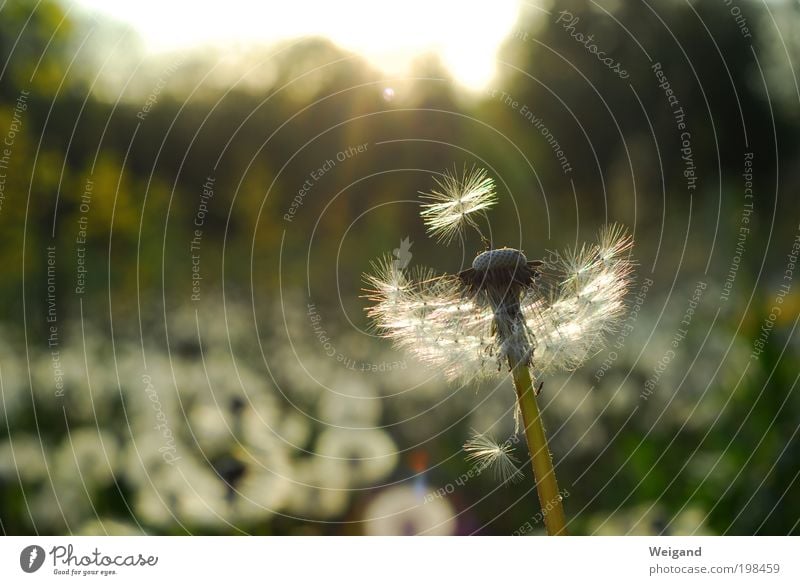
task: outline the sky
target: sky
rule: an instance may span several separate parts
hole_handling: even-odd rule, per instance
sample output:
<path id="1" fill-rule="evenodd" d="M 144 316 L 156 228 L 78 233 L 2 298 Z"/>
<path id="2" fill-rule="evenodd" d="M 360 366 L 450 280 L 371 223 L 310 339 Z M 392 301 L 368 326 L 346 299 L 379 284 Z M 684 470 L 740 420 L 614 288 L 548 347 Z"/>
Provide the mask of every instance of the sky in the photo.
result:
<path id="1" fill-rule="evenodd" d="M 210 1 L 158 0 L 71 0 L 75 8 L 126 23 L 136 30 L 150 54 L 206 45 L 244 44 L 253 43 L 265 44 L 308 35 L 323 35 L 343 48 L 361 54 L 372 64 L 389 75 L 402 75 L 408 73 L 413 62 L 423 54 L 436 54 L 457 81 L 468 88 L 479 90 L 490 81 L 495 71 L 495 56 L 505 38 L 513 31 L 520 8 L 520 0 L 494 0 L 490 2 L 463 0 L 406 0 L 399 2 L 343 0 L 331 1 L 322 0 L 268 1 L 240 0 Z"/>

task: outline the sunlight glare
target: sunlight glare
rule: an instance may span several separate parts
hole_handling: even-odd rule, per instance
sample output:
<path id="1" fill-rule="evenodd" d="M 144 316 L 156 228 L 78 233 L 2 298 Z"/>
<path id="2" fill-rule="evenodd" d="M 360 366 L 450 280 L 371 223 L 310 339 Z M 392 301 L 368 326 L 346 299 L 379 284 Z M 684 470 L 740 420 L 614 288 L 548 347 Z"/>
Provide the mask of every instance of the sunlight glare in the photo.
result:
<path id="1" fill-rule="evenodd" d="M 344 49 L 358 53 L 387 75 L 407 75 L 416 59 L 427 54 L 436 54 L 459 83 L 478 91 L 492 78 L 496 68 L 495 57 L 500 46 L 515 25 L 519 8 L 518 0 L 495 0 L 490 3 L 477 3 L 454 0 L 407 0 L 402 3 L 342 1 L 334 2 L 311 0 L 264 4 L 245 0 L 227 0 L 223 2 L 180 2 L 173 0 L 76 0 L 79 7 L 130 24 L 142 38 L 148 51 L 161 52 L 205 45 L 269 43 L 310 35 L 325 36 Z"/>

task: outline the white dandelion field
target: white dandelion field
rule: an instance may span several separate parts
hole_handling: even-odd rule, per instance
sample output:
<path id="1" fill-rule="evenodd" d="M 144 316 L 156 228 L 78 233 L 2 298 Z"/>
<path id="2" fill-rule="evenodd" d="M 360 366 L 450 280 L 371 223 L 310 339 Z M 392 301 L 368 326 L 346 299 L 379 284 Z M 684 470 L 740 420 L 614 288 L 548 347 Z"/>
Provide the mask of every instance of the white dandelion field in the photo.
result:
<path id="1" fill-rule="evenodd" d="M 501 2 L 363 8 L 356 3 L 272 3 L 266 8 L 210 3 L 195 8 L 66 0 L 0 0 L 0 529 L 3 535 L 648 535 L 800 535 L 800 337 L 796 331 L 800 314 L 800 172 L 800 6 L 790 0 Z"/>

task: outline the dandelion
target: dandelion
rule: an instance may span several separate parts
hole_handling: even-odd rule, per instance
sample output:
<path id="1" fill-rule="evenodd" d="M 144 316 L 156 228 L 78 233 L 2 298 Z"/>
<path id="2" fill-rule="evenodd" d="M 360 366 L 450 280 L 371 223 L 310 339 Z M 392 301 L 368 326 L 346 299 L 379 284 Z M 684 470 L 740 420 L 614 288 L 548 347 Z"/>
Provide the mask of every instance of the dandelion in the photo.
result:
<path id="1" fill-rule="evenodd" d="M 437 180 L 437 188 L 428 193 L 422 193 L 422 198 L 430 202 L 423 204 L 421 215 L 430 233 L 446 245 L 468 225 L 480 231 L 473 215 L 484 212 L 495 204 L 497 200 L 495 192 L 494 181 L 487 175 L 485 170 L 474 168 L 468 172 L 465 168 L 460 178 L 456 173 L 445 172 L 442 180 Z"/>
<path id="2" fill-rule="evenodd" d="M 437 367 L 450 379 L 466 379 L 498 373 L 506 366 L 511 373 L 523 422 L 542 508 L 557 500 L 558 504 L 544 517 L 549 534 L 566 534 L 566 523 L 533 385 L 532 371 L 537 377 L 560 370 L 574 370 L 601 349 L 608 332 L 614 331 L 625 311 L 625 298 L 632 279 L 631 239 L 620 225 L 601 229 L 596 243 L 550 255 L 546 260 L 529 260 L 521 250 L 509 248 L 490 249 L 476 255 L 471 267 L 454 275 L 436 275 L 429 271 L 407 272 L 386 259 L 374 265 L 372 274 L 366 277 L 368 298 L 375 302 L 367 311 L 379 333 L 427 364 Z M 420 212 L 432 234 L 448 240 L 466 224 L 478 227 L 469 214 L 489 207 L 495 200 L 485 171 L 471 171 L 462 182 L 448 175 L 434 204 L 430 204 Z M 473 438 L 468 451 L 474 459 L 502 461 L 509 453 L 495 444 Z"/>
<path id="3" fill-rule="evenodd" d="M 522 473 L 516 465 L 517 461 L 513 454 L 513 447 L 510 440 L 500 444 L 491 437 L 473 431 L 473 436 L 464 444 L 463 448 L 468 454 L 466 458 L 467 461 L 476 463 L 480 471 L 492 466 L 498 479 L 503 483 L 510 480 L 515 481 L 522 478 Z"/>

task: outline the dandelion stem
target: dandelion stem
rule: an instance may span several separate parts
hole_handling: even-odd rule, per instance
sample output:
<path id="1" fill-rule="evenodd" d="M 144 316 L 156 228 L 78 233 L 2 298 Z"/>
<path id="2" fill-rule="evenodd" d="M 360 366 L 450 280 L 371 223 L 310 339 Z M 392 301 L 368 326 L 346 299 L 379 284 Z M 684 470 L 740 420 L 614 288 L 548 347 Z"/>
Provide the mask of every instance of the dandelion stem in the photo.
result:
<path id="1" fill-rule="evenodd" d="M 525 432 L 532 463 L 538 495 L 546 529 L 549 535 L 567 535 L 566 520 L 556 478 L 540 412 L 535 397 L 532 380 L 528 366 L 509 357 L 509 363 L 525 428 Z"/>

